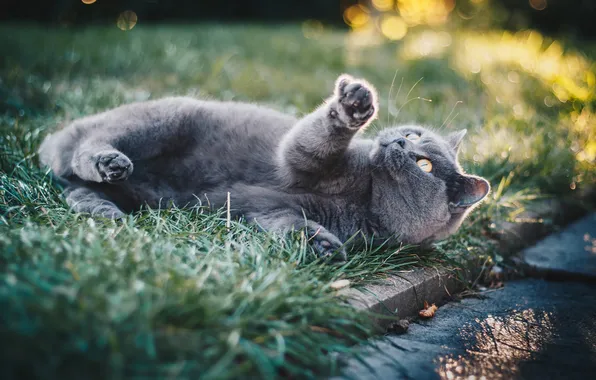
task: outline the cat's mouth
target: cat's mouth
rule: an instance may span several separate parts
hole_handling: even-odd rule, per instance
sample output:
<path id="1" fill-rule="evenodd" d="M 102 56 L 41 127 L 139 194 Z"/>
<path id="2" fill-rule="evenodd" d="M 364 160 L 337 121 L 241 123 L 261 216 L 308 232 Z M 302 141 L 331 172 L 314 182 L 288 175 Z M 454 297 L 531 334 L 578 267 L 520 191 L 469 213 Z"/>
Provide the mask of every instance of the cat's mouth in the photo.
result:
<path id="1" fill-rule="evenodd" d="M 385 162 L 387 166 L 393 174 L 399 174 L 404 167 L 408 158 L 408 154 L 402 147 L 395 143 L 391 143 L 388 145 L 383 147 L 384 150 Z"/>

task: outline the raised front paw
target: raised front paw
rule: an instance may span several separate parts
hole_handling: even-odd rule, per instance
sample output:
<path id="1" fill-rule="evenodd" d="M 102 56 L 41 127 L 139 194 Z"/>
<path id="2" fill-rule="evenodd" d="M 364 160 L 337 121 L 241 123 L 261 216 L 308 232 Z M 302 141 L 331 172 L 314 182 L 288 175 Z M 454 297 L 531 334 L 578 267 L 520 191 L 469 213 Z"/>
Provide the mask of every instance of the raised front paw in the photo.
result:
<path id="1" fill-rule="evenodd" d="M 347 255 L 342 243 L 336 236 L 326 231 L 321 231 L 312 236 L 312 245 L 319 257 L 330 262 L 337 263 L 344 263 L 347 259 Z"/>
<path id="2" fill-rule="evenodd" d="M 335 95 L 337 103 L 335 109 L 331 111 L 333 116 L 335 116 L 345 123 L 349 128 L 360 128 L 364 126 L 375 118 L 378 106 L 376 92 L 374 88 L 364 80 L 357 80 L 348 75 L 341 75 L 336 82 Z"/>
<path id="3" fill-rule="evenodd" d="M 95 154 L 97 169 L 101 177 L 104 182 L 112 183 L 122 181 L 128 178 L 132 173 L 133 169 L 133 165 L 129 158 L 121 152 L 115 151 L 103 151 Z"/>

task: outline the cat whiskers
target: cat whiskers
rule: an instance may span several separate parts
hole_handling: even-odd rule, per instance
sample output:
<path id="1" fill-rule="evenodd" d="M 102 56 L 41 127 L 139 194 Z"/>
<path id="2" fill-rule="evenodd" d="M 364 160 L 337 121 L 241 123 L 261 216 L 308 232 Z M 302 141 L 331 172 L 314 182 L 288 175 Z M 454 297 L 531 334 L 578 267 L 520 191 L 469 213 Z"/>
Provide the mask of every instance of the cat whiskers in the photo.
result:
<path id="1" fill-rule="evenodd" d="M 401 91 L 401 89 L 403 85 L 404 79 L 404 77 L 402 77 L 401 80 L 400 85 L 396 94 L 395 99 L 397 99 Z M 394 124 L 395 122 L 395 121 L 399 113 L 398 111 L 396 114 L 396 117 L 394 119 Z"/>
<path id="2" fill-rule="evenodd" d="M 437 130 L 438 131 L 440 131 L 443 127 L 447 125 L 452 121 L 458 116 L 458 113 L 455 114 L 451 121 L 448 122 L 449 119 L 455 110 L 458 105 L 463 103 L 463 101 L 459 100 L 457 100 L 451 111 L 448 115 L 445 120 Z"/>
<path id="3" fill-rule="evenodd" d="M 374 135 L 381 131 L 382 128 L 379 126 L 375 124 L 371 124 L 366 128 L 366 132 L 371 134 Z"/>
<path id="4" fill-rule="evenodd" d="M 410 98 L 409 97 L 409 96 L 414 89 L 424 78 L 425 77 L 421 77 L 411 88 L 408 93 L 407 92 L 406 99 Z"/>
<path id="5" fill-rule="evenodd" d="M 401 111 L 406 105 L 415 100 L 421 100 L 427 102 L 432 102 L 432 100 L 427 98 L 420 97 L 416 97 L 408 100 L 399 108 L 396 115 L 394 119 L 394 123 L 396 123 L 398 117 Z"/>
<path id="6" fill-rule="evenodd" d="M 409 98 L 410 95 L 415 88 L 424 78 L 425 77 L 421 77 L 411 88 L 408 92 L 406 96 L 406 100 L 400 107 L 397 111 L 397 112 L 393 121 L 394 125 L 397 121 L 397 117 L 398 118 L 401 111 L 406 105 L 415 100 L 422 100 L 428 102 L 432 102 L 432 100 L 430 99 L 424 98 L 419 96 L 414 98 Z M 403 77 L 402 79 L 402 84 L 403 82 Z M 401 90 L 401 86 L 400 84 L 400 88 Z"/>
<path id="7" fill-rule="evenodd" d="M 398 70 L 399 69 L 396 69 L 391 84 L 388 96 L 388 105 L 387 124 L 391 123 L 390 122 L 391 106 L 391 97 L 392 91 L 396 77 Z M 398 95 L 399 97 L 399 92 L 401 89 L 401 84 L 403 84 L 403 78 L 402 76 L 402 81 L 399 88 L 398 92 L 396 95 L 396 99 Z"/>

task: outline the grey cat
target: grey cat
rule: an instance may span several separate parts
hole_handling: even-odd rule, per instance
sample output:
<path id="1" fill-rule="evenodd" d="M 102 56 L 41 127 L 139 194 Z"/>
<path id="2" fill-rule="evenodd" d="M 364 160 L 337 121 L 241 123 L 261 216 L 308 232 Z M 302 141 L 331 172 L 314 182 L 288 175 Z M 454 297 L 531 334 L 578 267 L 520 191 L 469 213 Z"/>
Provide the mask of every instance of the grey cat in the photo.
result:
<path id="1" fill-rule="evenodd" d="M 41 162 L 66 183 L 66 200 L 73 210 L 116 219 L 145 205 L 155 208 L 173 203 L 179 206 L 202 204 L 213 209 L 225 207 L 230 192 L 232 211 L 266 230 L 282 232 L 304 229 L 319 256 L 346 259 L 344 243 L 354 235 L 360 239 L 389 240 L 415 244 L 431 242 L 446 237 L 457 229 L 468 212 L 488 194 L 490 187 L 486 179 L 464 174 L 457 161 L 457 152 L 466 130 L 443 137 L 418 125 L 387 128 L 371 139 L 356 135 L 376 118 L 378 106 L 374 88 L 365 81 L 342 75 L 336 82 L 333 95 L 314 111 L 300 119 L 257 105 L 177 97 L 131 104 L 74 121 L 70 126 L 46 138 L 39 150 Z"/>

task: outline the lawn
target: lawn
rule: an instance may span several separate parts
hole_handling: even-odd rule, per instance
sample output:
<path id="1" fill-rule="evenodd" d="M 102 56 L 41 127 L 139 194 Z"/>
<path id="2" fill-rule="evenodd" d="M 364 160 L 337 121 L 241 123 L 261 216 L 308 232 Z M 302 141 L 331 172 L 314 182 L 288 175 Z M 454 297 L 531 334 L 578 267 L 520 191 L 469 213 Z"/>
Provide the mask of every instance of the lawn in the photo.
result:
<path id="1" fill-rule="evenodd" d="M 595 45 L 550 39 L 535 31 L 505 32 L 494 27 L 481 30 L 450 24 L 436 29 L 411 28 L 403 39 L 394 41 L 364 27 L 348 32 L 311 22 L 300 25 L 139 25 L 125 32 L 111 25 L 80 28 L 52 28 L 30 25 L 0 24 L 0 345 L 3 353 L 1 374 L 53 378 L 191 377 L 215 378 L 292 376 L 317 377 L 339 373 L 343 355 L 358 355 L 358 345 L 377 332 L 365 313 L 355 311 L 331 285 L 338 278 L 348 278 L 355 287 L 380 279 L 386 272 L 424 265 L 456 265 L 461 256 L 476 255 L 490 260 L 501 259 L 495 241 L 487 237 L 497 234 L 501 222 L 512 221 L 538 197 L 576 198 L 596 180 Z M 344 72 L 369 80 L 380 92 L 381 112 L 370 132 L 397 123 L 417 122 L 447 132 L 467 127 L 469 133 L 461 157 L 465 170 L 489 178 L 494 188 L 487 201 L 468 218 L 460 232 L 427 253 L 410 246 L 402 249 L 353 252 L 347 264 L 335 267 L 317 262 L 303 235 L 284 238 L 257 232 L 250 226 L 236 221 L 227 229 L 225 215 L 207 215 L 199 209 L 144 210 L 121 221 L 94 219 L 69 211 L 47 172 L 39 168 L 36 150 L 44 135 L 73 119 L 125 103 L 176 94 L 218 99 L 260 102 L 296 115 L 308 112 L 330 94 L 335 77 Z"/>

